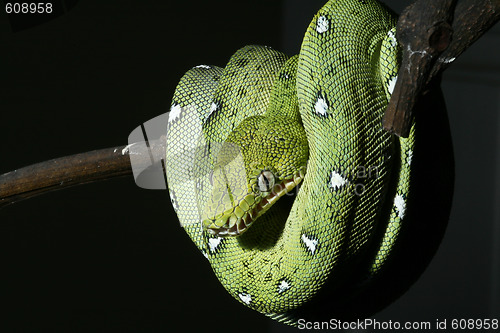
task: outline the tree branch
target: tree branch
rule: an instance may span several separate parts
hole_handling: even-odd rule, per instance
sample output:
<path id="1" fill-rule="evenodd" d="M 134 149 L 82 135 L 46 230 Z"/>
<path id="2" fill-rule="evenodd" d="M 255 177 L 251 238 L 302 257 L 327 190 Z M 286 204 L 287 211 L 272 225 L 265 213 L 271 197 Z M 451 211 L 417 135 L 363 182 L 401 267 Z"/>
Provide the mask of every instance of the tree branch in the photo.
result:
<path id="1" fill-rule="evenodd" d="M 125 146 L 92 151 L 50 160 L 29 166 L 0 175 L 0 208 L 9 204 L 36 196 L 45 193 L 66 188 L 72 186 L 124 176 L 132 175 L 132 171 L 128 151 Z M 145 156 L 149 161 L 149 156 L 146 152 Z"/>
<path id="2" fill-rule="evenodd" d="M 430 89 L 434 81 L 461 54 L 500 19 L 500 0 L 461 0 L 456 5 L 456 0 L 418 0 L 404 11 L 398 22 L 397 36 L 403 48 L 403 59 L 397 82 L 385 115 L 383 124 L 386 129 L 400 136 L 407 136 L 413 115 L 413 110 L 420 96 Z M 7 173 L 0 176 L 0 207 L 44 193 L 68 187 L 132 174 L 128 146 L 104 149 L 46 161 Z M 164 139 L 147 145 L 138 145 L 134 149 L 134 168 L 138 164 L 151 165 L 152 159 L 161 160 L 165 151 Z"/>
<path id="3" fill-rule="evenodd" d="M 38 195 L 52 191 L 66 188 L 72 186 L 128 175 L 132 174 L 128 153 L 122 154 L 122 150 L 126 147 L 117 147 L 83 153 L 50 160 L 29 166 L 0 175 L 0 207 Z"/>
<path id="4" fill-rule="evenodd" d="M 500 0 L 460 0 L 457 5 L 455 0 L 418 0 L 403 11 L 397 24 L 397 37 L 403 49 L 402 61 L 396 84 L 383 120 L 383 125 L 386 130 L 407 138 L 415 106 L 420 96 L 428 91 L 432 85 L 434 80 L 439 79 L 441 73 L 453 63 L 464 51 L 496 23 L 500 20 Z"/>

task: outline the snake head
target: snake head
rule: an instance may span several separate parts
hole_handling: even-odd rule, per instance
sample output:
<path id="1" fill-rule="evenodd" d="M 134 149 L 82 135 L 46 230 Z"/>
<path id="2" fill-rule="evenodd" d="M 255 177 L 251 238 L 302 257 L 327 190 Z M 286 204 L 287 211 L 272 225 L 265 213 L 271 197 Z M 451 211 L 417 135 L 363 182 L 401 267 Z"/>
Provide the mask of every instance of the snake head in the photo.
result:
<path id="1" fill-rule="evenodd" d="M 285 120 L 271 119 L 261 116 L 254 116 L 244 120 L 229 136 L 217 155 L 215 166 L 211 175 L 212 189 L 202 214 L 202 225 L 211 234 L 219 236 L 238 236 L 244 232 L 281 197 L 296 187 L 303 179 L 305 175 L 308 153 L 308 144 L 301 124 Z"/>

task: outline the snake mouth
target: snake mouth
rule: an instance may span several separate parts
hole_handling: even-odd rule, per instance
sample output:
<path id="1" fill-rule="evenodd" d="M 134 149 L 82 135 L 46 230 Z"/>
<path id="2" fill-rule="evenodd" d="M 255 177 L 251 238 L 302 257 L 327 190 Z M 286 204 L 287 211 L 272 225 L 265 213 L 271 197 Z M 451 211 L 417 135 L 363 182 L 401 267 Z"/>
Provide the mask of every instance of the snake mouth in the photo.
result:
<path id="1" fill-rule="evenodd" d="M 248 195 L 236 206 L 231 211 L 227 211 L 219 218 L 212 218 L 204 220 L 203 224 L 209 234 L 222 237 L 227 236 L 239 236 L 249 228 L 257 218 L 266 212 L 279 198 L 288 193 L 298 185 L 304 179 L 304 173 L 301 169 L 290 178 L 276 184 L 272 191 L 258 194 L 253 193 Z"/>

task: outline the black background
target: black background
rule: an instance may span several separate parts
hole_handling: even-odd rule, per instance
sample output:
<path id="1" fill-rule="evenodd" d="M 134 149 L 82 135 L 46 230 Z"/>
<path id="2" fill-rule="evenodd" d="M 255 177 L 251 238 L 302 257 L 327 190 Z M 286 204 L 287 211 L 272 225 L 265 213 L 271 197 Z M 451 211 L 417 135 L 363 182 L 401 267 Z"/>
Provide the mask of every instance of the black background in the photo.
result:
<path id="1" fill-rule="evenodd" d="M 142 123 L 167 111 L 177 82 L 185 71 L 197 64 L 223 65 L 237 49 L 247 44 L 265 44 L 292 54 L 297 52 L 306 25 L 323 1 L 172 1 L 107 1 L 84 0 L 65 4 L 66 12 L 47 22 L 22 29 L 22 22 L 15 27 L 2 10 L 0 18 L 0 173 L 52 158 L 107 147 L 125 145 L 130 132 Z M 283 325 L 276 324 L 232 299 L 214 277 L 208 264 L 180 227 L 175 217 L 166 191 L 149 191 L 138 188 L 131 177 L 82 186 L 47 194 L 0 210 L 0 303 L 9 310 L 0 312 L 0 331 L 63 331 L 80 332 L 103 331 L 216 331 L 221 332 L 288 331 Z M 449 229 L 440 250 L 428 270 L 412 289 L 393 305 L 376 317 L 382 320 L 434 320 L 442 318 L 500 318 L 498 255 L 499 198 L 498 117 L 500 83 L 498 61 L 493 55 L 500 36 L 497 29 L 476 45 L 447 72 L 443 86 L 448 103 L 457 163 L 456 191 Z M 408 2 L 392 1 L 399 11 Z"/>
<path id="2" fill-rule="evenodd" d="M 246 44 L 259 43 L 279 48 L 281 32 L 280 2 L 253 1 L 244 3 L 196 1 L 92 1 L 84 0 L 63 15 L 43 24 L 12 33 L 5 14 L 1 14 L 1 141 L 0 173 L 48 159 L 100 148 L 125 145 L 130 131 L 145 121 L 168 111 L 175 86 L 185 71 L 197 64 L 212 64 L 223 66 L 235 51 Z M 182 328 L 187 331 L 213 331 L 220 327 L 238 327 L 243 333 L 265 326 L 268 319 L 234 301 L 217 281 L 204 257 L 194 247 L 175 217 L 166 191 L 149 191 L 138 188 L 131 177 L 69 189 L 41 196 L 3 209 L 0 214 L 0 302 L 10 310 L 1 313 L 0 327 L 8 323 L 22 331 L 47 329 L 80 332 L 108 330 L 141 332 Z"/>

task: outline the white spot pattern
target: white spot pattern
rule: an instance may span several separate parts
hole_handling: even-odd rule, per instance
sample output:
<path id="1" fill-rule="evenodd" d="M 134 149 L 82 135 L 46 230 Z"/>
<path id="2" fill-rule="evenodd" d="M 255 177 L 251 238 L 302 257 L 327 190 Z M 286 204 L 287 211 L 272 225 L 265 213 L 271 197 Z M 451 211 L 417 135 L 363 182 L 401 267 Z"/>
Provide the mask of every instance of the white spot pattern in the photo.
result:
<path id="1" fill-rule="evenodd" d="M 239 296 L 239 297 L 245 304 L 249 305 L 251 301 L 252 300 L 251 295 L 245 293 L 241 293 L 237 295 Z"/>
<path id="2" fill-rule="evenodd" d="M 169 124 L 170 123 L 180 118 L 181 110 L 182 112 L 182 107 L 178 104 L 174 104 L 171 108 L 169 113 L 168 120 Z"/>
<path id="3" fill-rule="evenodd" d="M 387 34 L 390 39 L 392 48 L 397 46 L 397 41 L 394 31 L 392 29 L 388 31 L 388 34 Z"/>
<path id="4" fill-rule="evenodd" d="M 178 208 L 179 208 L 176 200 L 174 191 L 172 190 L 169 191 L 170 199 L 170 200 L 174 209 L 174 211 L 176 211 L 177 213 Z"/>
<path id="5" fill-rule="evenodd" d="M 397 75 L 392 78 L 391 79 L 388 84 L 388 90 L 391 95 L 392 95 L 398 78 L 398 76 Z"/>
<path id="6" fill-rule="evenodd" d="M 329 20 L 324 16 L 320 16 L 319 18 L 318 16 L 316 30 L 319 34 L 326 32 L 329 28 L 329 24 L 330 24 Z"/>
<path id="7" fill-rule="evenodd" d="M 216 238 L 209 238 L 208 241 L 209 248 L 211 252 L 215 252 L 215 251 L 221 242 L 222 238 L 220 237 Z"/>
<path id="8" fill-rule="evenodd" d="M 210 109 L 209 116 L 213 113 L 219 110 L 219 106 L 220 107 L 218 103 L 214 102 L 212 102 Z"/>
<path id="9" fill-rule="evenodd" d="M 345 179 L 342 175 L 335 171 L 332 171 L 331 173 L 329 187 L 335 189 L 333 190 L 338 190 L 347 183 L 347 179 Z"/>
<path id="10" fill-rule="evenodd" d="M 194 67 L 197 68 L 209 69 L 212 67 L 208 65 L 199 65 Z"/>
<path id="11" fill-rule="evenodd" d="M 396 208 L 398 216 L 402 219 L 404 217 L 406 208 L 406 204 L 404 199 L 403 196 L 398 194 L 398 195 L 395 196 L 394 200 L 394 204 Z"/>
<path id="12" fill-rule="evenodd" d="M 281 293 L 291 288 L 290 284 L 285 280 L 283 280 L 280 283 L 279 287 L 278 285 L 278 293 Z"/>
<path id="13" fill-rule="evenodd" d="M 409 150 L 408 153 L 407 160 L 408 166 L 410 166 L 412 162 L 413 155 L 413 151 L 411 150 Z"/>
<path id="14" fill-rule="evenodd" d="M 324 116 L 327 114 L 328 106 L 327 102 L 324 98 L 320 96 L 316 102 L 315 105 L 315 112 L 319 115 Z"/>
<path id="15" fill-rule="evenodd" d="M 302 234 L 301 239 L 305 245 L 309 250 L 313 255 L 315 251 L 318 241 L 312 238 L 307 237 L 305 234 Z"/>
<path id="16" fill-rule="evenodd" d="M 196 184 L 196 189 L 201 192 L 201 191 L 203 187 L 202 183 L 199 181 L 197 181 Z"/>

